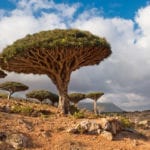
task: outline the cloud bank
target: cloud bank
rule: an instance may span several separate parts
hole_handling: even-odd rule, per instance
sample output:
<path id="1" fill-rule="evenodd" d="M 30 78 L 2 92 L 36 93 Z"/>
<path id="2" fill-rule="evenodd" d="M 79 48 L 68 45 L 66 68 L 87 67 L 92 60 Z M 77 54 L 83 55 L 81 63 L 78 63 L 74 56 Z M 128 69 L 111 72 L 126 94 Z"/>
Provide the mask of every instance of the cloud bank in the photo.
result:
<path id="1" fill-rule="evenodd" d="M 122 108 L 127 110 L 144 109 L 150 109 L 150 99 L 149 101 L 150 93 L 149 91 L 150 87 L 150 43 L 149 45 L 150 37 L 150 24 L 149 20 L 150 12 L 150 4 L 143 8 L 139 8 L 136 13 L 135 18 L 132 20 L 121 18 L 104 18 L 100 11 L 95 8 L 88 9 L 81 12 L 79 10 L 82 4 L 78 3 L 75 3 L 71 5 L 62 3 L 55 3 L 54 1 L 42 0 L 21 0 L 16 3 L 16 8 L 10 11 L 0 10 L 0 36 L 1 34 L 0 43 L 0 53 L 3 48 L 12 43 L 16 40 L 23 37 L 28 34 L 30 34 L 44 30 L 48 30 L 58 28 L 78 28 L 83 30 L 87 30 L 99 36 L 105 37 L 110 42 L 113 53 L 110 58 L 109 58 L 97 66 L 88 67 L 84 67 L 72 73 L 69 88 L 69 92 L 75 92 L 102 91 L 106 94 L 100 99 L 103 101 L 107 101 L 116 103 Z M 20 81 L 29 85 L 31 89 L 40 89 L 38 88 L 48 89 L 52 91 L 57 92 L 56 88 L 46 76 L 30 75 L 19 75 L 11 72 L 6 79 L 1 79 L 1 82 L 8 80 Z"/>

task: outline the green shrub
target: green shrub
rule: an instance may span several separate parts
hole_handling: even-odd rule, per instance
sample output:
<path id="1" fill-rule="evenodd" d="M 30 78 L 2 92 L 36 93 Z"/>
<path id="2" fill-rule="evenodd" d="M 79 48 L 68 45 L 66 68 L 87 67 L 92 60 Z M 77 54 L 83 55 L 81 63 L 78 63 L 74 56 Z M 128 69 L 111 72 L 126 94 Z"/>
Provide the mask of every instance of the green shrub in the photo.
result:
<path id="1" fill-rule="evenodd" d="M 75 112 L 73 115 L 76 119 L 80 119 L 85 117 L 83 112 L 79 111 L 80 112 Z"/>
<path id="2" fill-rule="evenodd" d="M 28 106 L 27 106 L 16 105 L 12 107 L 11 110 L 13 113 L 20 113 L 25 115 L 29 115 L 33 112 L 33 108 L 32 108 Z"/>
<path id="3" fill-rule="evenodd" d="M 128 128 L 133 128 L 134 125 L 133 124 L 128 118 L 124 117 L 120 117 L 120 120 L 123 126 L 123 127 Z"/>

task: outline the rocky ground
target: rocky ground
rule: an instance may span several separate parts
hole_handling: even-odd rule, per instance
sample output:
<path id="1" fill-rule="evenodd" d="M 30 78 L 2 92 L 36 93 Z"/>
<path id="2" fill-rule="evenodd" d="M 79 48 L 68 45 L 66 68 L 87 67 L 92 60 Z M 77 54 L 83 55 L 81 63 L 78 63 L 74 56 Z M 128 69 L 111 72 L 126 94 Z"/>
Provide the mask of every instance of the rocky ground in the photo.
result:
<path id="1" fill-rule="evenodd" d="M 86 113 L 85 118 L 81 118 L 80 115 L 60 116 L 56 113 L 57 109 L 54 107 L 46 105 L 20 101 L 12 100 L 8 100 L 0 99 L 0 150 L 12 150 L 16 149 L 33 150 L 150 150 L 150 128 L 149 124 L 150 118 L 150 111 L 118 114 L 103 114 L 99 116 L 96 116 L 90 113 L 84 112 Z M 100 122 L 104 120 L 111 125 L 111 130 L 103 128 L 109 128 L 110 126 L 103 126 Z M 76 127 L 76 132 L 70 131 Z M 116 127 L 111 123 L 115 121 Z M 82 128 L 82 124 L 87 126 Z M 113 134 L 114 129 L 117 133 Z M 93 133 L 93 127 L 96 128 Z M 120 122 L 122 123 L 120 126 Z M 109 137 L 112 136 L 112 138 Z"/>

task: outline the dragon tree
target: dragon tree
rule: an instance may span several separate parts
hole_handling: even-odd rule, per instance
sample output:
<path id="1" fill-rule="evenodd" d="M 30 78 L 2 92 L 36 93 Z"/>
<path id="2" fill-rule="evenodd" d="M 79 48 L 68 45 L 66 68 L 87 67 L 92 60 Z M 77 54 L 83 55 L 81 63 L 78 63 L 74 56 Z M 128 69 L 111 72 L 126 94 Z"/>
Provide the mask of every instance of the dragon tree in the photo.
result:
<path id="1" fill-rule="evenodd" d="M 56 102 L 58 103 L 59 98 L 57 94 L 56 96 L 56 94 L 46 90 L 34 90 L 29 92 L 26 94 L 27 99 L 28 98 L 35 98 L 39 100 L 41 102 L 45 100 L 45 99 L 49 99 L 52 103 L 53 107 Z"/>
<path id="2" fill-rule="evenodd" d="M 89 98 L 94 100 L 94 104 L 93 105 L 94 109 L 94 113 L 97 114 L 97 101 L 100 97 L 104 95 L 104 93 L 102 92 L 91 92 L 87 94 L 86 93 L 86 98 Z"/>
<path id="3" fill-rule="evenodd" d="M 111 54 L 111 49 L 109 43 L 104 39 L 94 35 L 89 32 L 75 29 L 54 29 L 56 30 L 44 31 L 32 35 L 28 35 L 22 39 L 18 40 L 11 45 L 6 47 L 3 51 L 1 55 L 2 57 L 0 61 L 1 62 L 0 66 L 3 70 L 12 71 L 19 73 L 46 74 L 52 81 L 56 86 L 58 90 L 59 94 L 59 112 L 63 114 L 69 113 L 69 105 L 68 86 L 70 79 L 71 73 L 81 67 L 86 66 L 98 64 L 106 58 Z"/>
<path id="4" fill-rule="evenodd" d="M 86 99 L 85 94 L 81 93 L 72 93 L 70 94 L 69 95 L 70 101 L 73 102 L 76 107 L 77 107 L 77 105 L 79 101 L 84 99 L 85 97 Z"/>
<path id="5" fill-rule="evenodd" d="M 8 97 L 9 100 L 11 96 L 11 95 L 15 93 L 16 92 L 24 91 L 28 89 L 28 86 L 24 85 L 23 83 L 15 82 L 3 82 L 5 83 L 1 83 L 0 86 L 0 90 L 4 90 L 8 92 L 9 92 Z"/>

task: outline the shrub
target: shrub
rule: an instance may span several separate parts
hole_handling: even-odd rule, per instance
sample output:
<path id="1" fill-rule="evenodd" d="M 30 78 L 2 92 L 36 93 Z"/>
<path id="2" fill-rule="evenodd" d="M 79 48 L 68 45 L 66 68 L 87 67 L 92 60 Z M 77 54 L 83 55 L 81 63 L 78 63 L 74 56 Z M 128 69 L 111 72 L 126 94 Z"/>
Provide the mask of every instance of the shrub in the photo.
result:
<path id="1" fill-rule="evenodd" d="M 133 128 L 134 126 L 134 125 L 128 118 L 124 117 L 120 117 L 120 120 L 123 126 L 123 127 L 128 128 Z"/>
<path id="2" fill-rule="evenodd" d="M 32 108 L 29 106 L 28 106 L 14 105 L 11 109 L 12 112 L 15 113 L 20 113 L 26 115 L 31 115 L 32 111 L 33 113 L 33 108 Z"/>
<path id="3" fill-rule="evenodd" d="M 76 112 L 72 115 L 77 119 L 80 119 L 85 117 L 84 114 L 84 112 L 78 111 L 80 112 Z"/>

